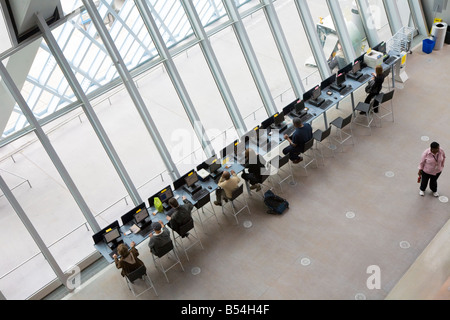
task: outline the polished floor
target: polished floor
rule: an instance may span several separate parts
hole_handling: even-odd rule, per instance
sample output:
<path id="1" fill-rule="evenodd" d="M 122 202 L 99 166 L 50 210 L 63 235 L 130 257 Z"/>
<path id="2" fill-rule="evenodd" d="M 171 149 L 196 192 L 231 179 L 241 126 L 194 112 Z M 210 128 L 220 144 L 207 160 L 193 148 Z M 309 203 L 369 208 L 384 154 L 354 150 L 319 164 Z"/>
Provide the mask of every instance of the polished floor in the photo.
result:
<path id="1" fill-rule="evenodd" d="M 204 249 L 198 245 L 188 250 L 189 260 L 180 252 L 184 271 L 178 266 L 168 272 L 169 283 L 154 266 L 145 241 L 138 248 L 159 296 L 150 290 L 137 299 L 160 300 L 247 300 L 291 300 L 314 299 L 320 300 L 449 299 L 450 252 L 448 196 L 450 195 L 450 181 L 445 170 L 439 182 L 440 198 L 434 198 L 428 189 L 425 197 L 418 196 L 417 167 L 421 154 L 432 141 L 439 141 L 444 150 L 450 150 L 448 124 L 450 117 L 448 110 L 450 75 L 441 72 L 450 64 L 450 50 L 448 46 L 427 56 L 418 45 L 408 58 L 406 72 L 409 78 L 405 83 L 397 83 L 394 100 L 395 122 L 386 116 L 381 126 L 369 128 L 353 125 L 354 146 L 349 144 L 333 156 L 329 154 L 318 168 L 309 167 L 307 172 L 297 165 L 293 166 L 295 186 L 285 183 L 283 187 L 284 193 L 276 186 L 275 191 L 290 201 L 290 209 L 281 216 L 267 215 L 260 197 L 246 195 L 252 213 L 240 213 L 238 226 L 229 214 L 224 215 L 216 208 L 219 224 L 213 219 L 206 221 L 204 228 L 197 222 L 196 227 Z M 115 300 L 135 299 L 114 265 L 109 265 L 63 299 L 84 300 L 96 299 Z M 379 268 L 380 288 L 370 289 L 367 285 L 372 274 L 369 270 L 374 266 Z M 330 112 L 328 119 L 348 115 L 351 111 L 348 106 Z M 359 102 L 364 98 L 364 92 L 359 92 L 356 97 Z M 322 128 L 323 122 L 316 121 L 313 128 Z"/>

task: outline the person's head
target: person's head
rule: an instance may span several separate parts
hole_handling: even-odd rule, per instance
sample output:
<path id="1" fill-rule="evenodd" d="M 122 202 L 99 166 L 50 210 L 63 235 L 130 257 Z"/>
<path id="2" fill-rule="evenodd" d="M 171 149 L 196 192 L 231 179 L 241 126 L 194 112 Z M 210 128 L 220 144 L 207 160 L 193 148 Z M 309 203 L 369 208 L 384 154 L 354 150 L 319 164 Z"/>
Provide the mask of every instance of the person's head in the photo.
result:
<path id="1" fill-rule="evenodd" d="M 226 180 L 229 180 L 231 176 L 230 172 L 226 171 L 224 171 L 222 176 L 224 176 L 222 177 Z"/>
<path id="2" fill-rule="evenodd" d="M 126 245 L 122 243 L 118 246 L 117 251 L 118 255 L 119 255 L 123 258 L 127 257 L 129 253 L 129 251 Z"/>
<path id="3" fill-rule="evenodd" d="M 152 229 L 155 230 L 155 231 L 157 234 L 161 232 L 162 226 L 160 222 L 156 222 L 156 221 L 152 223 Z"/>
<path id="4" fill-rule="evenodd" d="M 377 65 L 379 66 L 376 66 L 375 71 L 376 75 L 379 76 L 383 75 L 383 67 L 381 65 Z"/>
<path id="5" fill-rule="evenodd" d="M 300 118 L 294 118 L 293 121 L 293 125 L 297 128 L 301 128 L 303 125 L 303 123 Z"/>
<path id="6" fill-rule="evenodd" d="M 439 143 L 435 142 L 433 142 L 430 146 L 430 150 L 433 154 L 437 154 L 440 150 L 440 146 Z"/>
<path id="7" fill-rule="evenodd" d="M 171 207 L 174 208 L 178 208 L 179 204 L 177 199 L 173 198 L 171 198 L 168 202 Z"/>

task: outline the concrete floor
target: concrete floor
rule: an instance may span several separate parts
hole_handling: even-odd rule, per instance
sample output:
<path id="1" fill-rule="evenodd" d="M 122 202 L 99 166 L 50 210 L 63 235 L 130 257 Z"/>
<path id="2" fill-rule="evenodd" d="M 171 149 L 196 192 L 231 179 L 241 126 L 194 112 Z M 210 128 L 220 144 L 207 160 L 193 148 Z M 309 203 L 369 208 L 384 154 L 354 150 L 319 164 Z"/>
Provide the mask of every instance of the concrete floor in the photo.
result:
<path id="1" fill-rule="evenodd" d="M 421 153 L 436 139 L 447 150 L 449 114 L 443 101 L 449 101 L 449 75 L 441 72 L 450 63 L 449 46 L 430 55 L 423 54 L 420 46 L 408 57 L 407 72 L 409 79 L 405 84 L 398 83 L 394 101 L 395 123 L 385 119 L 381 128 L 354 127 L 355 146 L 346 146 L 342 153 L 326 157 L 324 166 L 308 169 L 308 174 L 300 167 L 294 165 L 295 186 L 283 184 L 284 193 L 277 187 L 275 191 L 290 201 L 290 210 L 282 216 L 267 215 L 261 200 L 254 196 L 248 198 L 252 215 L 244 213 L 239 216 L 240 225 L 236 226 L 233 218 L 216 210 L 220 225 L 213 220 L 207 221 L 204 228 L 196 224 L 204 249 L 196 246 L 189 250 L 189 261 L 180 254 L 185 271 L 176 268 L 168 272 L 170 283 L 155 269 L 145 241 L 138 248 L 159 296 L 147 291 L 140 299 L 157 300 L 205 300 L 280 299 L 284 300 L 425 299 L 444 298 L 449 271 L 448 204 L 427 194 L 424 198 L 418 196 L 417 168 Z M 39 144 L 33 143 L 14 157 L 16 162 L 10 161 L 7 155 L 19 143 L 2 148 L 2 169 L 19 174 L 32 182 L 33 188 L 22 185 L 14 193 L 47 244 L 53 244 L 50 248 L 65 271 L 93 250 L 90 231 L 83 226 L 84 220 L 72 198 Z M 50 138 L 93 212 L 99 215 L 99 223 L 103 226 L 117 219 L 133 205 L 122 201 L 102 212 L 126 193 L 108 162 L 83 115 L 80 123 L 77 119 L 64 125 L 64 129 L 51 132 Z M 141 186 L 164 168 L 151 160 L 156 151 L 142 127 L 132 125 L 140 122 L 126 93 L 120 92 L 107 101 L 97 103 L 95 109 L 137 186 Z M 244 65 L 242 60 L 235 61 L 235 68 L 226 66 L 233 61 L 225 57 L 238 48 L 230 31 L 212 39 L 214 48 L 224 66 L 233 92 L 247 119 L 248 127 L 261 120 L 261 112 L 251 115 L 259 98 L 248 75 L 237 78 Z M 163 81 L 169 82 L 163 72 L 155 72 L 137 83 L 160 128 L 175 120 L 177 128 L 189 129 L 188 121 L 174 95 L 163 91 Z M 82 282 L 81 287 L 63 299 L 134 299 L 115 266 L 99 263 L 101 270 Z M 37 249 L 3 196 L 0 201 L 3 222 L 13 231 L 0 235 L 1 242 L 9 241 L 21 245 L 3 248 L 2 256 L 10 257 L 0 265 L 5 272 L 36 253 Z M 295 98 L 289 90 L 276 50 L 264 50 L 264 37 L 257 33 L 261 17 L 256 16 L 248 24 L 257 53 L 264 63 L 264 70 L 279 108 Z M 34 287 L 42 286 L 55 276 L 39 254 L 33 261 L 0 281 L 0 289 L 9 300 L 21 295 L 14 289 L 32 281 Z M 201 118 L 223 130 L 230 125 L 223 109 L 217 108 L 221 113 L 210 112 L 211 101 L 221 102 L 210 82 L 204 81 L 205 88 L 188 87 Z M 187 84 L 201 81 L 205 67 L 200 50 L 196 48 L 176 58 L 177 67 Z M 381 288 L 373 291 L 367 288 L 368 268 L 375 265 L 381 270 Z M 138 189 L 144 199 L 168 184 L 166 175 L 164 181 L 158 179 Z M 329 110 L 328 120 L 350 114 L 351 107 L 348 99 L 336 110 Z M 444 173 L 439 182 L 441 195 L 450 196 L 449 181 Z M 77 244 L 68 247 L 57 240 L 73 229 L 75 224 L 82 226 L 64 240 Z M 23 275 L 38 267 L 40 276 L 25 280 Z M 5 180 L 13 186 L 22 180 L 5 174 Z M 219 147 L 234 138 L 229 135 L 226 142 L 220 136 L 214 143 Z M 324 124 L 321 118 L 313 122 L 314 129 L 323 129 Z M 356 102 L 364 100 L 365 94 L 362 89 L 355 94 Z M 294 12 L 287 5 L 280 14 L 288 15 Z M 248 90 L 238 90 L 238 78 Z M 162 117 L 163 111 L 172 115 L 170 119 Z M 59 227 L 48 230 L 49 222 Z M 292 52 L 302 52 L 294 44 Z M 421 140 L 426 135 L 430 141 Z"/>

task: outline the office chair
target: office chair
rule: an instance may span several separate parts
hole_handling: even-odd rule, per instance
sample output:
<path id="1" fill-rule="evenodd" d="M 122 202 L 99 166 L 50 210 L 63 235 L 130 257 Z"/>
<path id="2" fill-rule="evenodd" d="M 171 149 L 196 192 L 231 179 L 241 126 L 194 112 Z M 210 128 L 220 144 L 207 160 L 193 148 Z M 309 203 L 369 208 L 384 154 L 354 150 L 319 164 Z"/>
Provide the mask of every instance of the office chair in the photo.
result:
<path id="1" fill-rule="evenodd" d="M 156 252 L 151 251 L 154 264 L 156 268 L 162 272 L 166 278 L 167 282 L 169 282 L 169 280 L 167 276 L 167 271 L 168 271 L 178 264 L 180 264 L 181 267 L 184 273 L 184 268 L 175 250 L 174 249 L 173 241 L 172 240 L 166 244 L 162 247 L 156 250 L 154 251 Z M 171 258 L 170 253 L 173 257 L 175 261 L 173 264 L 166 268 L 163 264 L 161 260 L 166 254 L 168 258 Z"/>
<path id="2" fill-rule="evenodd" d="M 392 90 L 386 93 L 380 93 L 377 97 L 376 95 L 375 99 L 378 103 L 378 106 L 379 112 L 374 114 L 377 119 L 379 119 L 380 127 L 382 127 L 382 119 L 390 115 L 392 116 L 392 122 L 395 122 L 394 115 L 393 98 L 395 89 Z M 387 107 L 385 103 L 390 102 L 390 107 Z"/>
<path id="3" fill-rule="evenodd" d="M 125 276 L 125 279 L 128 287 L 135 297 L 138 297 L 151 289 L 153 289 L 157 297 L 158 295 L 154 286 L 151 280 L 148 276 L 146 272 L 146 268 L 145 265 L 143 265 L 136 270 Z M 141 280 L 147 285 L 147 289 L 146 289 L 138 294 L 137 295 L 134 289 L 134 284 L 136 280 Z"/>
<path id="4" fill-rule="evenodd" d="M 316 168 L 318 168 L 317 160 L 316 159 L 313 148 L 314 144 L 314 138 L 312 138 L 312 139 L 305 143 L 305 145 L 304 150 L 302 154 L 303 160 L 304 161 L 300 162 L 300 166 L 305 170 L 306 174 L 308 176 L 307 167 L 313 163 L 317 164 L 316 165 Z"/>
<path id="5" fill-rule="evenodd" d="M 279 156 L 277 162 L 279 163 L 273 163 L 276 161 L 272 160 L 270 163 L 272 167 L 272 168 L 276 168 L 278 171 L 276 175 L 274 174 L 270 176 L 275 179 L 276 176 L 279 180 L 280 181 L 276 181 L 280 187 L 280 191 L 284 193 L 283 189 L 282 184 L 290 178 L 291 178 L 291 183 L 292 185 L 296 185 L 296 181 L 295 181 L 292 169 L 291 163 L 289 158 L 289 154 L 288 154 L 284 156 L 283 157 Z M 284 177 L 281 176 L 283 173 Z"/>
<path id="6" fill-rule="evenodd" d="M 191 218 L 188 222 L 181 226 L 178 231 L 172 229 L 172 236 L 175 243 L 176 250 L 183 250 L 186 257 L 189 262 L 189 257 L 187 251 L 194 246 L 199 243 L 203 250 L 204 249 L 194 225 L 194 219 Z M 187 245 L 184 243 L 189 240 L 191 242 Z"/>
<path id="7" fill-rule="evenodd" d="M 344 143 L 350 139 L 352 140 L 352 145 L 354 145 L 352 126 L 352 120 L 353 114 L 351 114 L 345 118 L 339 117 L 334 120 L 330 123 L 330 126 L 334 126 L 336 128 L 336 132 L 333 136 L 333 138 L 337 143 L 341 145 L 341 148 L 343 151 Z M 344 130 L 349 126 L 350 126 L 350 130 L 348 131 Z"/>
<path id="8" fill-rule="evenodd" d="M 329 128 L 324 131 L 320 130 L 320 129 L 316 130 L 313 134 L 313 137 L 316 143 L 315 149 L 314 150 L 318 152 L 320 157 L 322 158 L 322 162 L 324 166 L 325 165 L 323 149 L 323 143 L 331 134 L 331 126 Z M 333 158 L 334 156 L 334 151 L 330 142 L 328 140 L 328 145 L 326 146 L 332 153 Z"/>
<path id="9" fill-rule="evenodd" d="M 219 221 L 217 217 L 214 209 L 214 205 L 212 203 L 210 193 L 202 198 L 194 205 L 195 211 L 193 212 L 197 213 L 197 215 L 202 226 L 202 230 L 204 227 L 203 221 L 205 221 L 213 217 L 215 217 L 216 221 L 220 225 Z M 208 203 L 211 205 L 211 209 L 205 207 Z M 201 213 L 200 211 L 201 208 Z"/>
<path id="10" fill-rule="evenodd" d="M 226 202 L 222 205 L 222 213 L 225 214 L 224 210 L 226 205 L 228 204 L 230 205 L 232 210 L 232 214 L 235 219 L 237 224 L 239 224 L 239 222 L 237 218 L 237 215 L 241 212 L 242 212 L 246 207 L 250 215 L 251 214 L 247 201 L 244 195 L 242 198 L 243 198 L 242 202 L 237 199 L 242 195 L 243 195 L 243 189 L 244 185 L 242 183 L 237 189 L 233 191 L 232 196 L 231 198 L 227 198 L 225 194 L 224 196 L 228 201 L 229 202 L 224 201 Z M 237 203 L 243 204 L 242 208 L 238 210 L 237 211 L 236 204 Z"/>
<path id="11" fill-rule="evenodd" d="M 362 126 L 369 129 L 370 131 L 370 136 L 371 134 L 371 126 L 374 120 L 374 113 L 373 108 L 375 101 L 375 99 L 371 99 L 373 100 L 368 104 L 363 102 L 359 102 L 356 108 L 355 107 L 356 114 L 353 120 L 353 122 L 357 125 Z M 363 116 L 358 112 L 364 112 Z"/>

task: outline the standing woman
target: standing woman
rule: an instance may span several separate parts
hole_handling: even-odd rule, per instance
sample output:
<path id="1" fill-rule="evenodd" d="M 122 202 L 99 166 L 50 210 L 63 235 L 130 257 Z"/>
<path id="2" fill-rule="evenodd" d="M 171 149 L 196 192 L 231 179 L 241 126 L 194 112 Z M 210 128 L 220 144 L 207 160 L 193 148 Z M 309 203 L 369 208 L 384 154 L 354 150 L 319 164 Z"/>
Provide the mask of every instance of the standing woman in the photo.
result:
<path id="1" fill-rule="evenodd" d="M 385 78 L 383 70 L 383 66 L 379 65 L 375 68 L 375 73 L 372 74 L 373 76 L 374 83 L 365 101 L 365 103 L 370 104 L 371 101 L 381 92 L 383 83 L 384 83 Z M 373 109 L 375 113 L 378 113 L 378 101 L 375 101 L 374 105 L 374 109 Z"/>
<path id="2" fill-rule="evenodd" d="M 433 142 L 429 149 L 425 150 L 422 156 L 421 161 L 419 165 L 419 175 L 421 179 L 420 196 L 424 196 L 426 188 L 429 186 L 435 197 L 439 197 L 439 193 L 437 191 L 437 181 L 441 174 L 443 170 L 445 163 L 446 158 L 445 153 L 437 142 Z"/>

